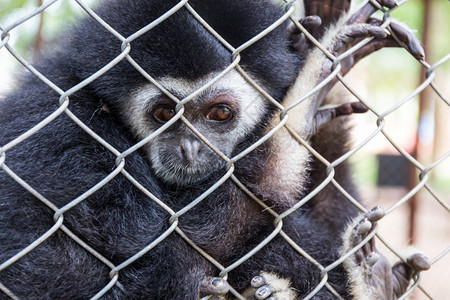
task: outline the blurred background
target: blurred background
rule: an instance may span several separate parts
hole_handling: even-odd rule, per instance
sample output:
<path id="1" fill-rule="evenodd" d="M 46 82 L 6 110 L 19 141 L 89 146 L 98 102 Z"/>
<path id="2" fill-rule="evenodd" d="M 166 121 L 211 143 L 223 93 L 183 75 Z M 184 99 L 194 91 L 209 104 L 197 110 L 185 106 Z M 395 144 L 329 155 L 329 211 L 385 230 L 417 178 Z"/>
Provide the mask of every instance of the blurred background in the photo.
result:
<path id="1" fill-rule="evenodd" d="M 417 0 L 406 2 L 393 12 L 392 16 L 412 28 L 423 44 L 426 54 L 426 60 L 431 66 L 444 58 L 444 62 L 435 68 L 435 77 L 433 81 L 445 98 L 441 98 L 430 86 L 385 117 L 384 131 L 397 146 L 414 157 L 425 167 L 429 167 L 438 162 L 428 174 L 427 188 L 421 188 L 417 194 L 409 197 L 408 192 L 419 184 L 419 172 L 392 144 L 385 135 L 379 133 L 351 158 L 355 166 L 355 177 L 359 182 L 364 199 L 371 206 L 380 204 L 388 210 L 402 200 L 408 200 L 385 217 L 379 225 L 379 236 L 395 249 L 404 249 L 405 245 L 415 245 L 435 262 L 429 271 L 422 273 L 421 284 L 423 290 L 415 289 L 412 299 L 450 299 L 450 134 L 450 1 Z M 407 98 L 425 79 L 425 68 L 404 50 L 391 48 L 381 50 L 360 62 L 348 77 L 351 84 L 365 101 L 380 115 L 390 111 L 392 107 Z M 373 114 L 357 115 L 355 135 L 356 145 L 377 128 L 377 117 Z"/>
<path id="2" fill-rule="evenodd" d="M 360 62 L 346 77 L 350 85 L 374 112 L 355 116 L 354 144 L 359 145 L 371 134 L 377 131 L 377 117 L 386 113 L 384 131 L 377 134 L 350 158 L 354 165 L 354 172 L 367 207 L 381 204 L 384 208 L 393 210 L 380 222 L 379 235 L 391 248 L 398 249 L 414 244 L 434 261 L 431 270 L 423 273 L 420 285 L 422 290 L 416 289 L 413 299 L 450 299 L 450 115 L 450 2 L 445 0 L 412 0 L 407 2 L 400 1 L 401 6 L 392 12 L 392 16 L 411 27 L 424 45 L 427 64 L 433 65 L 441 61 L 434 69 L 435 75 L 433 82 L 442 96 L 429 87 L 409 100 L 406 100 L 424 80 L 426 69 L 402 48 L 383 49 Z M 67 0 L 56 2 L 44 11 L 11 31 L 9 43 L 18 53 L 28 61 L 38 60 L 44 51 L 50 51 L 56 43 L 58 33 L 86 15 L 76 2 Z M 4 28 L 42 4 L 41 0 L 0 0 L 0 27 Z M 0 98 L 14 87 L 14 77 L 25 69 L 4 47 L 0 49 Z M 404 155 L 410 155 L 426 168 L 430 168 L 425 187 L 420 183 L 418 170 Z M 86 0 L 91 6 L 95 6 L 95 0 Z M 421 187 L 417 193 L 409 192 L 417 187 Z"/>

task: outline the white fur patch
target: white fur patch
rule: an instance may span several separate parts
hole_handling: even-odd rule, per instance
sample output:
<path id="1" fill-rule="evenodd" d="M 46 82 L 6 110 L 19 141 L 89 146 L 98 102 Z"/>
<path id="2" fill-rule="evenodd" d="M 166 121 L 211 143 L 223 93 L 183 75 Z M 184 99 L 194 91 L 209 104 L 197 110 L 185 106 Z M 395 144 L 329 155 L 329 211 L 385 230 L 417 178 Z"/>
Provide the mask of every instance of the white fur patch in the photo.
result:
<path id="1" fill-rule="evenodd" d="M 261 181 L 266 190 L 284 191 L 284 201 L 294 201 L 294 198 L 306 183 L 306 179 L 305 175 L 311 155 L 304 146 L 294 139 L 286 129 L 282 128 L 271 138 L 271 156 L 267 163 L 267 168 L 272 171 Z M 305 140 L 311 131 L 315 104 L 313 103 L 316 93 L 311 96 L 299 103 L 297 102 L 310 92 L 320 83 L 319 80 L 325 60 L 328 59 L 320 49 L 314 48 L 309 54 L 306 61 L 294 83 L 288 91 L 282 103 L 285 108 L 298 103 L 287 112 L 288 116 L 287 126 Z M 326 49 L 331 49 L 339 34 L 346 25 L 345 24 L 350 14 L 346 14 L 327 30 L 321 41 L 322 46 Z M 346 97 L 340 98 L 341 94 L 334 89 L 327 97 L 324 104 L 335 104 L 344 99 L 349 99 Z M 270 122 L 267 132 L 273 129 L 280 121 L 279 115 L 275 115 Z M 304 13 L 304 8 L 303 1 L 298 0 L 294 3 L 299 9 L 299 13 Z"/>
<path id="2" fill-rule="evenodd" d="M 361 266 L 357 265 L 357 264 L 353 256 L 351 256 L 342 262 L 343 266 L 349 276 L 349 280 L 351 292 L 352 296 L 356 299 L 373 300 L 377 300 L 375 294 L 374 288 L 369 285 L 365 282 L 365 278 L 364 271 Z M 352 237 L 353 231 L 356 226 L 363 216 L 362 212 L 358 217 L 354 218 L 348 225 L 342 236 L 343 244 L 340 252 L 341 256 L 345 255 L 347 253 L 352 250 L 354 246 L 352 241 Z"/>
<path id="3" fill-rule="evenodd" d="M 295 291 L 291 286 L 290 280 L 285 278 L 282 278 L 277 275 L 273 273 L 263 272 L 261 272 L 261 276 L 265 278 L 267 283 L 273 287 L 275 292 L 273 295 L 279 299 L 294 300 L 297 296 Z"/>
<path id="4" fill-rule="evenodd" d="M 258 185 L 260 190 L 259 193 L 268 197 L 272 196 L 277 198 L 270 200 L 284 207 L 290 207 L 298 201 L 298 197 L 305 187 L 307 182 L 307 177 L 306 177 L 310 155 L 306 148 L 294 139 L 284 126 L 269 140 L 270 144 L 270 152 L 265 165 L 267 172 L 264 172 Z"/>
<path id="5" fill-rule="evenodd" d="M 270 141 L 271 145 L 271 155 L 267 162 L 267 167 L 271 172 L 262 178 L 261 186 L 266 190 L 273 190 L 282 195 L 284 199 L 277 199 L 277 201 L 282 201 L 286 204 L 291 205 L 295 203 L 299 194 L 306 185 L 308 165 L 311 155 L 307 149 L 302 145 L 283 127 L 274 134 Z M 324 58 L 321 52 L 313 51 L 309 57 L 293 85 L 289 89 L 282 103 L 285 108 L 295 103 L 315 87 L 320 74 Z M 288 119 L 287 126 L 303 138 L 305 138 L 312 125 L 311 106 L 311 96 L 288 111 Z M 280 122 L 279 114 L 275 114 L 269 124 L 267 131 L 268 132 L 277 126 Z"/>
<path id="6" fill-rule="evenodd" d="M 300 20 L 301 18 L 305 17 L 305 10 L 304 1 L 300 0 L 296 0 L 292 5 L 295 9 L 292 16 L 293 16 L 295 20 Z"/>
<path id="7" fill-rule="evenodd" d="M 302 0 L 297 0 L 291 3 L 291 4 L 295 9 L 292 15 L 293 18 L 297 20 L 298 20 L 304 17 L 305 16 L 305 12 L 304 1 Z M 284 0 L 271 0 L 274 2 L 280 5 L 285 6 L 287 2 Z"/>

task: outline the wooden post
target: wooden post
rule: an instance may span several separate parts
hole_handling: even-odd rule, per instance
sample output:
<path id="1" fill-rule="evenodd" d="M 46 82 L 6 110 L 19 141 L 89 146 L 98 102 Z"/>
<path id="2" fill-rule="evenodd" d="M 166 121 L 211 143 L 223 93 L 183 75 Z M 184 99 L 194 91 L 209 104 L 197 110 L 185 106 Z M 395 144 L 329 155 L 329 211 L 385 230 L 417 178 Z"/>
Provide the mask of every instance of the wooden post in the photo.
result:
<path id="1" fill-rule="evenodd" d="M 422 161 L 425 157 L 424 153 L 425 147 L 419 133 L 421 129 L 420 126 L 423 126 L 424 117 L 428 110 L 432 109 L 431 104 L 432 88 L 426 87 L 419 96 L 419 126 L 416 135 L 415 144 L 411 155 L 417 160 Z M 424 9 L 423 20 L 423 28 L 421 40 L 424 46 L 425 56 L 429 59 L 428 55 L 430 54 L 429 48 L 431 44 L 430 37 L 431 6 L 431 0 L 422 0 Z M 415 244 L 417 241 L 417 217 L 419 201 L 419 195 L 415 194 L 409 201 L 410 212 L 409 223 L 409 236 L 411 244 Z M 411 163 L 408 179 L 409 182 L 408 189 L 412 189 L 417 183 L 417 170 Z M 421 67 L 420 84 L 425 80 L 426 69 Z"/>

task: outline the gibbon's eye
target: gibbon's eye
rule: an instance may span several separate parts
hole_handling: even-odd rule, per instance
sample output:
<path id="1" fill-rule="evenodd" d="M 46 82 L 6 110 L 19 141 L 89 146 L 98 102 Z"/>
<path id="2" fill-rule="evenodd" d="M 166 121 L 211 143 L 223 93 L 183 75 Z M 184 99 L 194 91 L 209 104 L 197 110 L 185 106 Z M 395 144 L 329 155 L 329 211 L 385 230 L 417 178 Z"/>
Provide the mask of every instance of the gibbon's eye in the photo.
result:
<path id="1" fill-rule="evenodd" d="M 170 107 L 158 107 L 154 112 L 154 118 L 158 121 L 162 122 L 166 122 L 168 121 L 176 114 L 175 109 L 174 109 Z"/>
<path id="2" fill-rule="evenodd" d="M 232 113 L 231 108 L 225 105 L 216 105 L 211 108 L 208 112 L 206 116 L 207 121 L 208 120 L 223 121 L 229 119 L 232 115 Z"/>

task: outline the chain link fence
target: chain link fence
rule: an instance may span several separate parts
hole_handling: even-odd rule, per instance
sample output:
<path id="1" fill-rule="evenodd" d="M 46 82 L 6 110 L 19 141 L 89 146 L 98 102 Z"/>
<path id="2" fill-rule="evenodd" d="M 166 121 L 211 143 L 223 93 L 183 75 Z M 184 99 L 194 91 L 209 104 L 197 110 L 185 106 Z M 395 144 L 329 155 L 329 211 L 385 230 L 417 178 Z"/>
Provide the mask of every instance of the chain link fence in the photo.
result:
<path id="1" fill-rule="evenodd" d="M 32 254 L 34 249 L 58 232 L 62 232 L 105 265 L 110 270 L 108 283 L 91 298 L 99 299 L 113 287 L 120 284 L 119 277 L 123 269 L 130 266 L 155 248 L 170 235 L 179 235 L 218 270 L 219 276 L 226 278 L 227 274 L 243 263 L 265 246 L 276 236 L 282 236 L 300 254 L 312 262 L 321 272 L 321 280 L 304 299 L 310 299 L 324 287 L 336 293 L 327 281 L 327 274 L 351 254 L 347 255 L 330 265 L 322 265 L 289 238 L 283 230 L 282 220 L 296 210 L 301 208 L 318 192 L 327 185 L 333 185 L 352 203 L 362 211 L 367 210 L 346 191 L 339 184 L 333 177 L 333 169 L 367 146 L 374 138 L 382 136 L 414 167 L 417 181 L 404 195 L 394 200 L 386 210 L 387 216 L 396 212 L 409 203 L 411 198 L 419 193 L 427 193 L 427 200 L 439 205 L 439 211 L 445 211 L 447 220 L 450 209 L 447 197 L 438 193 L 432 186 L 430 179 L 434 169 L 448 161 L 450 154 L 448 149 L 431 163 L 424 164 L 406 150 L 385 129 L 388 117 L 393 113 L 412 101 L 426 89 L 430 89 L 436 102 L 442 103 L 448 118 L 450 102 L 444 91 L 447 87 L 442 87 L 435 81 L 436 71 L 449 63 L 450 53 L 433 62 L 422 61 L 421 66 L 425 71 L 425 79 L 407 96 L 401 99 L 391 99 L 392 106 L 380 112 L 372 107 L 370 99 L 362 96 L 349 80 L 338 74 L 334 74 L 350 93 L 369 108 L 369 114 L 376 119 L 376 129 L 368 133 L 347 153 L 335 161 L 327 161 L 301 138 L 299 140 L 318 160 L 322 161 L 328 171 L 328 175 L 324 182 L 290 209 L 280 214 L 268 206 L 243 185 L 234 174 L 234 163 L 258 147 L 284 126 L 285 122 L 284 117 L 277 126 L 259 141 L 235 157 L 227 157 L 206 139 L 201 134 L 183 115 L 183 107 L 219 79 L 232 70 L 236 70 L 253 85 L 255 89 L 283 111 L 287 111 L 251 79 L 240 66 L 240 53 L 265 36 L 291 17 L 294 22 L 294 7 L 285 2 L 286 12 L 283 17 L 237 48 L 233 47 L 202 19 L 191 6 L 188 0 L 182 1 L 155 20 L 128 37 L 124 37 L 96 14 L 88 4 L 81 0 L 73 1 L 117 39 L 117 47 L 121 48 L 121 53 L 102 68 L 98 70 L 87 78 L 68 89 L 63 89 L 56 85 L 19 54 L 11 43 L 15 29 L 22 26 L 35 16 L 42 13 L 60 0 L 52 0 L 46 2 L 36 9 L 29 11 L 10 24 L 0 24 L 1 35 L 0 48 L 0 55 L 11 55 L 28 70 L 59 95 L 59 106 L 53 113 L 42 117 L 39 123 L 1 146 L 0 151 L 0 169 L 35 197 L 53 211 L 54 225 L 32 243 L 5 261 L 0 261 L 0 291 L 13 299 L 18 299 L 13 291 L 1 283 L 1 273 L 24 257 Z M 115 158 L 115 167 L 108 176 L 93 184 L 91 188 L 62 207 L 56 205 L 52 199 L 47 198 L 14 172 L 14 166 L 8 165 L 8 153 L 62 115 L 66 115 L 76 124 L 100 144 L 111 152 Z M 177 113 L 173 118 L 158 130 L 124 151 L 118 150 L 70 111 L 70 99 L 72 95 L 99 78 L 121 61 L 127 61 L 145 78 L 160 89 L 170 98 L 177 102 Z M 134 41 L 171 17 L 177 10 L 187 10 L 208 30 L 215 39 L 230 51 L 233 60 L 228 67 L 204 86 L 183 99 L 179 99 L 168 91 L 142 68 L 129 54 Z M 130 183 L 169 214 L 167 220 L 170 225 L 164 233 L 126 260 L 118 263 L 92 248 L 89 242 L 69 229 L 64 222 L 64 215 L 84 201 L 97 191 L 103 188 L 119 174 L 126 177 Z M 181 120 L 227 163 L 227 172 L 216 183 L 187 205 L 180 209 L 173 208 L 157 197 L 125 169 L 127 158 L 176 122 Z M 253 200 L 276 219 L 274 231 L 252 250 L 229 265 L 223 265 L 203 250 L 179 227 L 180 217 L 203 201 L 207 201 L 209 195 L 227 180 L 232 180 Z M 432 295 L 436 292 L 421 284 L 421 276 L 417 276 L 406 295 L 416 292 L 418 296 L 428 299 L 435 299 Z M 446 246 L 431 256 L 432 266 L 427 273 L 432 274 L 443 261 L 449 257 L 450 246 L 447 233 Z M 401 251 L 382 235 L 376 234 L 377 240 L 391 252 L 402 259 Z M 383 27 L 388 28 L 391 21 L 390 11 L 380 7 L 383 14 Z M 348 55 L 357 50 L 359 45 L 342 55 Z M 343 57 L 333 57 L 334 62 L 339 63 Z M 236 297 L 240 297 L 236 291 L 231 291 Z M 402 55 L 410 55 L 405 50 Z M 383 226 L 384 218 L 379 222 Z M 402 2 L 397 9 L 402 9 Z M 362 42 L 368 42 L 369 38 Z"/>

